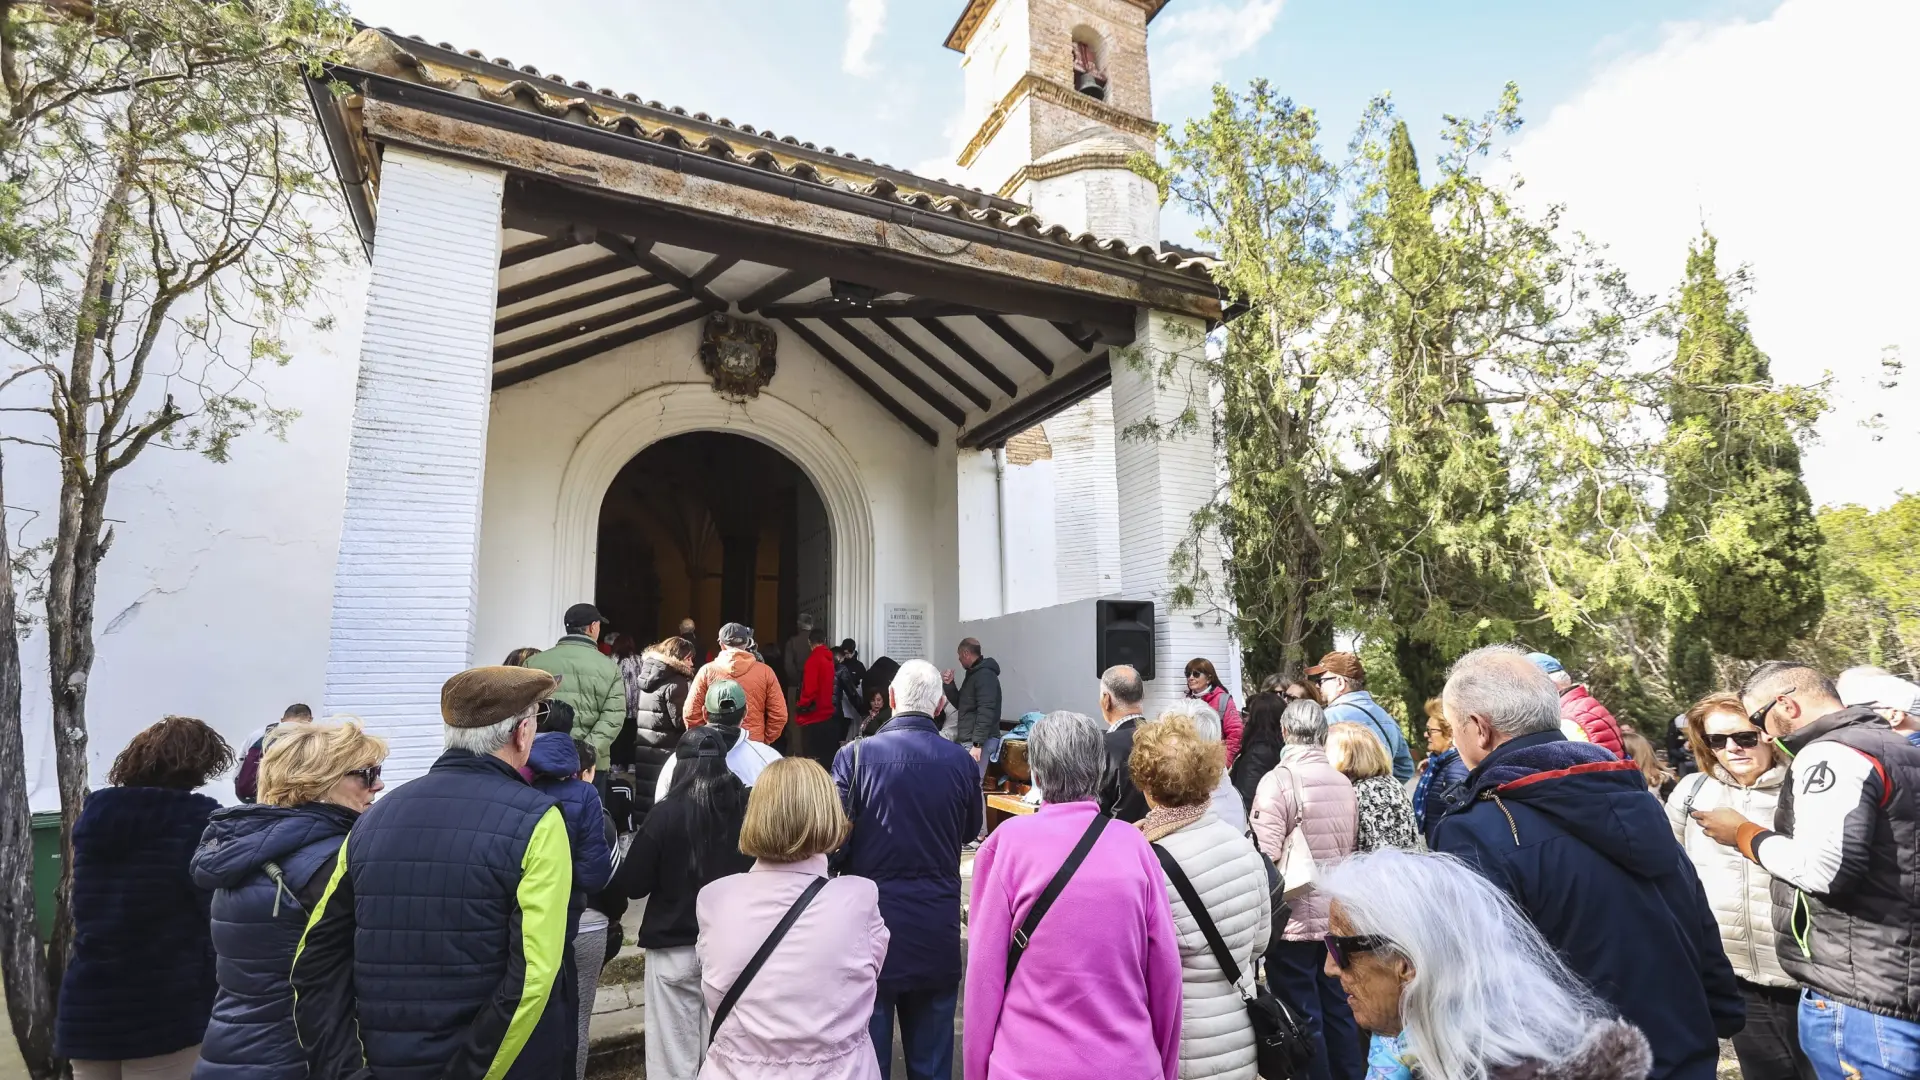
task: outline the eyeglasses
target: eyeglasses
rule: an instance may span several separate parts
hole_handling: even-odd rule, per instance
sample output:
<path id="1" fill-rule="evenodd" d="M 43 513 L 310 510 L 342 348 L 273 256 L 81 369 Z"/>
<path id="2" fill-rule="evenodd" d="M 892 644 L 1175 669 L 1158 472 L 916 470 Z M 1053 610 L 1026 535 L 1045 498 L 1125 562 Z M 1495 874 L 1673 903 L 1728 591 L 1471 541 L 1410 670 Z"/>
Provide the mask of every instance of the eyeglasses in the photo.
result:
<path id="1" fill-rule="evenodd" d="M 1729 741 L 1744 749 L 1752 749 L 1758 746 L 1762 739 L 1762 732 L 1755 730 L 1730 733 L 1711 733 L 1706 735 L 1706 740 L 1711 749 L 1718 751 L 1725 749 Z"/>
<path id="2" fill-rule="evenodd" d="M 1323 942 L 1336 966 L 1344 971 L 1349 967 L 1354 956 L 1390 946 L 1390 942 L 1384 938 L 1369 935 L 1349 936 L 1328 934 L 1323 936 Z"/>
<path id="3" fill-rule="evenodd" d="M 1797 692 L 1797 688 L 1791 688 L 1786 691 L 1776 695 L 1763 706 L 1749 715 L 1749 721 L 1755 728 L 1764 730 L 1765 721 L 1769 713 L 1780 701 Z"/>
<path id="4" fill-rule="evenodd" d="M 1196 671 L 1188 671 L 1184 676 L 1188 679 L 1201 678 L 1206 677 L 1204 672 Z"/>
<path id="5" fill-rule="evenodd" d="M 347 772 L 344 776 L 359 778 L 368 789 L 375 786 L 381 781 L 382 767 L 377 765 Z"/>

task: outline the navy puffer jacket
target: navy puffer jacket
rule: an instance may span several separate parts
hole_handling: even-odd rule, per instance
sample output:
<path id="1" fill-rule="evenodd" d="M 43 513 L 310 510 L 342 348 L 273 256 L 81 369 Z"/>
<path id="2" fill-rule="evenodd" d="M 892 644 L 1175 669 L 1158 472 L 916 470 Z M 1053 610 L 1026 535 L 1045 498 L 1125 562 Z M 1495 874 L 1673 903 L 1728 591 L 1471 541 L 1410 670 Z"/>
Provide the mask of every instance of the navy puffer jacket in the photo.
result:
<path id="1" fill-rule="evenodd" d="M 604 806 L 594 785 L 573 777 L 579 767 L 578 754 L 570 735 L 548 731 L 535 737 L 528 764 L 534 775 L 533 786 L 553 799 L 565 820 L 573 862 L 573 888 L 569 906 L 568 937 L 572 938 L 588 895 L 604 888 L 612 874 L 611 847 L 606 838 Z"/>
<path id="2" fill-rule="evenodd" d="M 173 1053 L 201 1043 L 215 994 L 214 954 L 209 935 L 208 896 L 190 881 L 189 864 L 207 821 L 219 804 L 209 797 L 171 788 L 111 787 L 90 793 L 75 827 L 72 906 L 76 935 L 72 955 L 63 977 L 55 1023 L 55 1053 L 70 1059 L 118 1061 Z"/>
<path id="3" fill-rule="evenodd" d="M 339 849 L 359 813 L 333 804 L 315 803 L 294 808 L 251 804 L 222 809 L 211 818 L 192 863 L 193 883 L 212 892 L 212 924 L 219 988 L 194 1075 L 195 1080 L 302 1080 L 309 1075 L 307 1058 L 294 1033 L 290 972 L 300 936 L 338 857 Z M 266 868 L 269 863 L 279 870 L 277 882 Z"/>

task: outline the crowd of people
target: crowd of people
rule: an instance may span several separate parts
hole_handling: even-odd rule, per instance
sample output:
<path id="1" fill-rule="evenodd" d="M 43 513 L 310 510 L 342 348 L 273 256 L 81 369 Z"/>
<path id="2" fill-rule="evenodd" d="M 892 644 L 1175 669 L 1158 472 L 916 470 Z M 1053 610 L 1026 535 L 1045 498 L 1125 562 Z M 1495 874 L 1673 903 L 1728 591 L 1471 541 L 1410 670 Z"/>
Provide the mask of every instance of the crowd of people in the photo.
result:
<path id="1" fill-rule="evenodd" d="M 1361 657 L 1339 651 L 1237 703 L 1209 660 L 1187 663 L 1183 698 L 1148 715 L 1148 685 L 1131 666 L 1108 668 L 1088 695 L 1093 711 L 1032 714 L 1005 731 L 1000 667 L 973 638 L 956 648 L 959 674 L 918 659 L 867 664 L 810 620 L 769 656 L 744 624 L 725 623 L 705 649 L 690 624 L 657 645 L 603 639 L 599 612 L 571 607 L 558 643 L 455 675 L 441 688 L 442 753 L 424 774 L 385 792 L 386 741 L 349 719 L 319 723 L 299 705 L 242 750 L 233 807 L 195 792 L 236 765 L 234 750 L 201 720 L 171 716 L 136 736 L 89 799 L 73 835 L 75 940 L 60 995 L 55 1046 L 81 1080 L 106 1077 L 583 1078 L 593 997 L 631 901 L 645 901 L 634 940 L 643 952 L 648 1077 L 886 1077 L 897 1043 L 910 1080 L 952 1076 L 981 1080 L 1032 1076 L 1354 1080 L 1708 1080 L 1729 1037 L 1747 1080 L 1881 1080 L 1920 1072 L 1920 688 L 1875 668 L 1828 676 L 1799 662 L 1762 664 L 1737 691 L 1708 695 L 1678 722 L 1690 760 L 1661 762 L 1552 656 L 1493 645 L 1462 656 L 1422 718 L 1427 755 L 1416 765 L 1403 727 L 1369 691 Z M 982 779 L 1008 739 L 1021 739 L 1038 807 L 988 827 Z"/>

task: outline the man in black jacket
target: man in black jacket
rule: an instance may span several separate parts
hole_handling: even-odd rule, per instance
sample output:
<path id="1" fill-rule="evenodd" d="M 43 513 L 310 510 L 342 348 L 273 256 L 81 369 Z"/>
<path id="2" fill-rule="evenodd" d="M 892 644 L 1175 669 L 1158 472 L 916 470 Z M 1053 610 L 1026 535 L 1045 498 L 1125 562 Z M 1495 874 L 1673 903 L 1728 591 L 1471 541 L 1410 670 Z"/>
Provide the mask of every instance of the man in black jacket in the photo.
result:
<path id="1" fill-rule="evenodd" d="M 950 669 L 943 673 L 946 697 L 954 704 L 959 716 L 959 742 L 969 746 L 976 762 L 981 761 L 983 744 L 1000 734 L 1002 695 L 999 666 L 994 659 L 984 657 L 981 644 L 976 638 L 966 638 L 957 647 L 957 658 L 965 673 L 964 683 L 956 685 L 954 672 Z"/>
<path id="2" fill-rule="evenodd" d="M 1920 951 L 1914 944 L 1920 937 L 1920 751 L 1869 707 L 1844 708 L 1834 683 L 1803 663 L 1771 662 L 1757 669 L 1741 690 L 1742 704 L 1788 753 L 1791 763 L 1772 822 L 1753 823 L 1728 807 L 1693 814 L 1710 837 L 1733 847 L 1770 874 L 1779 958 L 1785 971 L 1809 989 L 1798 1005 L 1802 1047 L 1822 1080 L 1846 1076 L 1869 1080 L 1920 1075 Z"/>
<path id="3" fill-rule="evenodd" d="M 1118 665 L 1108 669 L 1101 677 L 1100 712 L 1109 729 L 1105 737 L 1106 763 L 1101 786 L 1100 807 L 1123 822 L 1133 823 L 1143 819 L 1149 810 L 1144 796 L 1131 779 L 1130 760 L 1136 726 L 1143 721 L 1144 682 L 1132 666 Z"/>

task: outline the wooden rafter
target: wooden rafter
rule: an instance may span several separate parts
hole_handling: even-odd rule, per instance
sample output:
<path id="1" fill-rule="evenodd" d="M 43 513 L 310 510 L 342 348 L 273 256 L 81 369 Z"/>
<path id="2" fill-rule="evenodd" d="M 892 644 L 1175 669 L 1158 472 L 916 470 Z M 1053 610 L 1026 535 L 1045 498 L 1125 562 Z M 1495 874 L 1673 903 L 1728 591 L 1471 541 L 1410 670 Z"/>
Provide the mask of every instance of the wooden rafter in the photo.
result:
<path id="1" fill-rule="evenodd" d="M 1096 329 L 1087 327 L 1076 323 L 1053 321 L 1052 325 L 1077 348 L 1084 352 L 1090 351 L 1099 340 L 1099 333 Z"/>
<path id="2" fill-rule="evenodd" d="M 974 316 L 1045 375 L 1051 377 L 1054 372 L 1054 363 L 1028 339 L 999 316 L 991 313 Z"/>
<path id="3" fill-rule="evenodd" d="M 550 303 L 498 318 L 495 324 L 495 334 L 504 333 L 568 314 L 610 300 L 639 293 L 658 286 L 661 282 L 649 275 L 642 275 L 554 301 Z"/>
<path id="4" fill-rule="evenodd" d="M 965 412 L 907 368 L 895 357 L 884 348 L 840 318 L 820 318 L 819 322 L 856 347 L 884 371 L 956 425 L 965 422 Z"/>
<path id="5" fill-rule="evenodd" d="M 492 389 L 498 391 L 602 354 L 614 348 L 640 341 L 706 316 L 710 310 L 705 304 L 694 303 L 643 323 L 622 329 L 582 342 L 576 346 L 534 359 L 495 374 Z"/>
<path id="6" fill-rule="evenodd" d="M 934 372 L 983 410 L 989 407 L 990 402 L 987 396 L 962 379 L 955 371 L 888 319 L 874 319 L 873 323 L 904 348 L 930 370 Z"/>
<path id="7" fill-rule="evenodd" d="M 578 241 L 569 233 L 515 246 L 504 251 L 499 266 L 504 269 L 532 260 L 571 249 L 578 245 Z"/>
<path id="8" fill-rule="evenodd" d="M 903 424 L 930 445 L 938 446 L 938 437 L 934 430 L 896 400 L 848 359 L 812 330 L 795 319 L 781 320 L 785 326 L 840 371 Z"/>
<path id="9" fill-rule="evenodd" d="M 865 303 L 826 299 L 796 304 L 771 304 L 764 309 L 769 318 L 907 318 L 974 315 L 979 310 L 965 305 L 927 298 L 910 298 L 897 300 L 876 300 Z"/>
<path id="10" fill-rule="evenodd" d="M 952 352 L 978 371 L 997 387 L 1010 396 L 1017 393 L 1017 385 L 948 326 L 934 318 L 920 318 L 915 320 Z"/>
<path id="11" fill-rule="evenodd" d="M 632 262 L 610 254 L 513 285 L 502 287 L 498 292 L 497 305 L 503 307 L 527 301 L 546 294 L 619 272 L 632 266 Z"/>
<path id="12" fill-rule="evenodd" d="M 686 295 L 670 287 L 639 302 L 576 320 L 570 320 L 555 328 L 496 346 L 493 362 L 498 363 L 614 326 L 675 305 L 687 299 Z"/>
<path id="13" fill-rule="evenodd" d="M 982 419 L 959 437 L 959 446 L 969 449 L 985 449 L 1003 445 L 1013 436 L 1061 412 L 1111 384 L 1112 362 L 1109 355 L 1104 353 L 1088 360 L 1022 399 L 1011 403 L 996 414 Z"/>
<path id="14" fill-rule="evenodd" d="M 752 313 L 768 304 L 794 294 L 824 279 L 826 275 L 806 270 L 789 269 L 753 291 L 739 301 L 738 306 L 743 313 Z"/>
<path id="15" fill-rule="evenodd" d="M 636 243 L 608 232 L 602 231 L 596 234 L 596 241 L 620 257 L 628 260 L 634 265 L 675 286 L 692 297 L 717 310 L 726 310 L 727 302 L 651 250 L 653 242 Z"/>
<path id="16" fill-rule="evenodd" d="M 691 277 L 692 282 L 704 288 L 741 261 L 737 256 L 714 255 Z"/>

